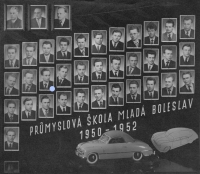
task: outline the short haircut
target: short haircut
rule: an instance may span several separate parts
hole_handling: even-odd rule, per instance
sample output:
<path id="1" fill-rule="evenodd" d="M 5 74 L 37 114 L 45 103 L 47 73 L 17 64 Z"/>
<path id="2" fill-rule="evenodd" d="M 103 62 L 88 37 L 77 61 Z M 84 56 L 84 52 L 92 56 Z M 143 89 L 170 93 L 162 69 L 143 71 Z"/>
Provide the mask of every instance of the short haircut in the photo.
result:
<path id="1" fill-rule="evenodd" d="M 94 37 L 95 39 L 97 35 L 101 35 L 103 40 L 103 34 L 100 32 L 96 32 L 94 33 Z"/>
<path id="2" fill-rule="evenodd" d="M 49 41 L 44 41 L 42 45 L 42 46 L 45 45 L 51 44 L 50 45 L 52 48 L 52 43 Z"/>
<path id="3" fill-rule="evenodd" d="M 112 56 L 111 63 L 113 63 L 113 60 L 117 60 L 120 61 L 121 64 L 121 58 L 117 56 L 114 56 L 113 58 Z"/>
<path id="4" fill-rule="evenodd" d="M 78 68 L 78 64 L 80 66 L 84 66 L 86 69 L 86 65 L 81 61 L 78 61 L 76 65 L 76 70 Z"/>
<path id="5" fill-rule="evenodd" d="M 71 44 L 70 43 L 68 39 L 66 38 L 61 38 L 59 42 L 61 45 L 61 42 L 67 42 L 67 45 Z"/>
<path id="6" fill-rule="evenodd" d="M 120 33 L 122 37 L 122 32 L 119 30 L 113 30 L 112 32 L 112 36 L 114 33 Z"/>
<path id="7" fill-rule="evenodd" d="M 136 84 L 138 89 L 139 85 L 138 81 L 134 80 L 132 80 L 129 84 L 129 88 L 131 84 Z"/>
<path id="8" fill-rule="evenodd" d="M 27 47 L 32 47 L 34 50 L 35 52 L 35 44 L 31 43 L 28 43 L 25 48 L 26 51 Z"/>
<path id="9" fill-rule="evenodd" d="M 42 8 L 41 7 L 37 7 L 33 10 L 36 11 L 34 10 L 39 9 L 42 13 Z"/>
<path id="10" fill-rule="evenodd" d="M 68 98 L 68 97 L 67 93 L 63 93 L 59 94 L 59 95 L 58 99 L 60 99 L 61 95 L 63 96 L 67 96 L 67 100 Z"/>
<path id="11" fill-rule="evenodd" d="M 9 104 L 14 104 L 16 108 L 16 104 L 15 101 L 11 100 L 10 100 L 8 101 L 6 106 L 8 107 Z"/>
<path id="12" fill-rule="evenodd" d="M 140 30 L 139 27 L 135 26 L 130 26 L 129 29 L 129 31 L 132 30 L 136 29 L 139 34 Z"/>
<path id="13" fill-rule="evenodd" d="M 25 100 L 23 102 L 24 106 L 26 102 L 29 101 L 34 101 L 30 98 L 25 98 Z"/>
<path id="14" fill-rule="evenodd" d="M 152 77 L 148 77 L 146 80 L 146 85 L 148 81 L 154 81 L 154 86 L 156 83 L 156 79 Z"/>
<path id="15" fill-rule="evenodd" d="M 191 51 L 192 49 L 192 48 L 190 44 L 184 44 L 182 47 L 182 51 L 184 48 L 185 47 L 190 47 Z"/>
<path id="16" fill-rule="evenodd" d="M 146 30 L 150 29 L 154 29 L 156 32 L 157 28 L 157 24 L 156 26 L 155 23 L 151 22 L 149 23 L 148 24 L 146 28 Z"/>
<path id="17" fill-rule="evenodd" d="M 9 74 L 8 74 L 6 78 L 7 80 L 10 76 L 13 77 L 17 80 L 17 75 L 13 73 Z"/>
<path id="18" fill-rule="evenodd" d="M 171 49 L 173 48 L 167 47 L 166 46 L 163 50 L 163 54 L 164 54 L 166 50 L 174 51 Z"/>
<path id="19" fill-rule="evenodd" d="M 8 53 L 8 50 L 13 49 L 15 50 L 15 54 L 17 52 L 17 48 L 14 46 L 8 46 L 7 51 Z"/>
<path id="20" fill-rule="evenodd" d="M 115 88 L 119 88 L 120 92 L 122 90 L 121 86 L 117 83 L 114 83 L 111 88 L 111 89 Z"/>
<path id="21" fill-rule="evenodd" d="M 146 53 L 146 57 L 148 57 L 148 54 L 151 54 L 155 56 L 156 59 L 156 51 L 152 50 L 147 50 Z"/>
<path id="22" fill-rule="evenodd" d="M 14 9 L 18 12 L 19 12 L 19 8 L 15 6 L 13 6 L 10 8 L 11 9 L 9 10 Z"/>
<path id="23" fill-rule="evenodd" d="M 49 97 L 46 95 L 45 95 L 41 97 L 41 101 L 42 103 L 43 99 L 49 99 L 49 101 L 51 101 Z"/>
<path id="24" fill-rule="evenodd" d="M 170 78 L 172 78 L 172 81 L 174 81 L 174 75 L 170 74 L 168 74 L 165 78 L 165 79 Z"/>
<path id="25" fill-rule="evenodd" d="M 82 94 L 86 95 L 85 91 L 82 89 L 78 89 L 76 93 L 76 96 L 78 96 L 78 93 L 84 93 Z"/>
<path id="26" fill-rule="evenodd" d="M 77 43 L 78 41 L 78 39 L 85 39 L 85 43 L 87 39 L 86 38 L 83 34 L 80 34 L 76 39 Z"/>
<path id="27" fill-rule="evenodd" d="M 57 8 L 59 9 L 58 10 L 62 8 L 63 10 L 64 8 L 65 13 L 68 13 L 68 11 L 66 7 L 65 6 L 61 6 Z"/>
<path id="28" fill-rule="evenodd" d="M 25 70 L 24 76 L 25 78 L 27 74 L 32 74 L 34 77 L 34 75 L 33 71 L 29 70 L 27 70 L 26 72 Z"/>
<path id="29" fill-rule="evenodd" d="M 41 74 L 42 76 L 45 71 L 49 71 L 49 72 L 51 71 L 47 68 L 43 68 L 41 71 Z"/>
<path id="30" fill-rule="evenodd" d="M 193 19 L 191 17 L 187 16 L 183 18 L 183 22 L 187 20 L 191 20 L 191 23 L 193 23 Z"/>
<path id="31" fill-rule="evenodd" d="M 136 57 L 138 60 L 138 58 L 137 54 L 133 53 L 131 53 L 130 55 L 129 53 L 128 60 L 130 60 L 130 57 Z"/>
<path id="32" fill-rule="evenodd" d="M 174 26 L 174 21 L 171 19 L 169 19 L 165 22 L 167 23 L 171 23 L 173 28 Z"/>
<path id="33" fill-rule="evenodd" d="M 94 88 L 94 92 L 96 90 L 101 90 L 103 94 L 103 92 L 104 92 L 102 87 L 101 86 L 97 86 Z"/>
<path id="34" fill-rule="evenodd" d="M 14 132 L 16 136 L 16 133 L 14 129 L 10 128 L 6 131 L 6 136 L 8 133 L 9 132 Z"/>
<path id="35" fill-rule="evenodd" d="M 59 70 L 60 72 L 61 68 L 67 69 L 67 73 L 68 71 L 68 67 L 65 65 L 61 65 L 60 67 L 59 65 Z"/>
<path id="36" fill-rule="evenodd" d="M 182 77 L 182 79 L 184 75 L 189 74 L 190 76 L 191 77 L 192 77 L 192 73 L 189 71 L 185 72 L 183 72 Z"/>
<path id="37" fill-rule="evenodd" d="M 100 62 L 101 62 L 103 66 L 103 61 L 100 59 L 95 59 L 93 63 L 93 66 L 95 66 L 95 63 Z"/>

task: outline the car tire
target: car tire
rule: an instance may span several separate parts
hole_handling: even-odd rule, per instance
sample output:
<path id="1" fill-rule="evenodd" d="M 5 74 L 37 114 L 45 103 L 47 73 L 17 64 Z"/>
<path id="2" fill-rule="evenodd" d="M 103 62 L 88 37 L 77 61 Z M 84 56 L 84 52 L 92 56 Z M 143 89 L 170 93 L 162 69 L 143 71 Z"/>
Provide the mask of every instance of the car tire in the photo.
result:
<path id="1" fill-rule="evenodd" d="M 171 148 L 170 146 L 166 146 L 164 149 L 164 152 L 168 152 Z"/>
<path id="2" fill-rule="evenodd" d="M 98 155 L 96 153 L 92 153 L 88 155 L 87 159 L 87 163 L 92 164 L 93 164 L 97 163 L 98 159 Z"/>
<path id="3" fill-rule="evenodd" d="M 133 155 L 133 160 L 136 161 L 140 161 L 142 159 L 143 155 L 141 152 L 134 152 Z"/>

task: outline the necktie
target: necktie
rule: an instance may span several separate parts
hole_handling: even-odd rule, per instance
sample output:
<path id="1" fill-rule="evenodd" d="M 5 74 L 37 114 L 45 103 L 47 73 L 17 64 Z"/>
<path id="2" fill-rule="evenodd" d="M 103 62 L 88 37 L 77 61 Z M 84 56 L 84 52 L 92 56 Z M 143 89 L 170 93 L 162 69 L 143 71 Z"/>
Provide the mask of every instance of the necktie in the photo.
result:
<path id="1" fill-rule="evenodd" d="M 28 118 L 32 115 L 30 114 L 32 113 L 28 112 Z"/>
<path id="2" fill-rule="evenodd" d="M 134 42 L 135 46 L 138 47 L 139 46 L 139 42 Z"/>
<path id="3" fill-rule="evenodd" d="M 98 75 L 98 80 L 100 80 L 100 75 Z"/>
<path id="4" fill-rule="evenodd" d="M 153 39 L 151 39 L 150 42 L 150 44 L 153 44 Z"/>
<path id="5" fill-rule="evenodd" d="M 192 86 L 188 85 L 189 90 L 187 91 L 192 92 L 191 87 Z"/>
<path id="6" fill-rule="evenodd" d="M 85 55 L 85 51 L 83 49 L 82 54 L 84 57 Z"/>
<path id="7" fill-rule="evenodd" d="M 60 27 L 62 27 L 62 21 L 61 20 L 59 21 Z"/>
<path id="8" fill-rule="evenodd" d="M 45 115 L 46 117 L 48 113 L 48 109 L 45 109 Z"/>
<path id="9" fill-rule="evenodd" d="M 148 70 L 151 71 L 151 66 L 149 66 Z"/>
<path id="10" fill-rule="evenodd" d="M 46 62 L 48 62 L 48 57 L 46 55 L 45 58 Z"/>
<path id="11" fill-rule="evenodd" d="M 82 83 L 83 79 L 83 77 L 80 77 L 80 83 Z"/>
<path id="12" fill-rule="evenodd" d="M 14 64 L 12 59 L 11 62 L 11 67 L 14 67 Z"/>
<path id="13" fill-rule="evenodd" d="M 29 92 L 30 88 L 31 87 L 27 86 L 26 91 L 27 92 Z"/>
<path id="14" fill-rule="evenodd" d="M 129 72 L 130 75 L 133 71 L 134 69 L 135 68 L 131 68 Z"/>
<path id="15" fill-rule="evenodd" d="M 186 31 L 186 34 L 189 39 L 190 35 L 189 37 L 189 31 Z"/>
<path id="16" fill-rule="evenodd" d="M 97 46 L 97 50 L 99 53 L 100 47 L 100 46 Z"/>
<path id="17" fill-rule="evenodd" d="M 117 45 L 117 44 L 115 41 L 114 46 L 115 49 Z"/>
<path id="18" fill-rule="evenodd" d="M 44 84 L 44 88 L 46 89 L 47 88 L 47 84 Z"/>
<path id="19" fill-rule="evenodd" d="M 168 89 L 168 95 L 171 95 L 171 89 Z"/>
<path id="20" fill-rule="evenodd" d="M 171 35 L 169 33 L 168 37 L 168 41 L 171 41 Z"/>
<path id="21" fill-rule="evenodd" d="M 113 102 L 117 105 L 118 104 L 117 99 L 118 98 L 113 99 L 116 100 Z"/>
<path id="22" fill-rule="evenodd" d="M 104 102 L 100 101 L 100 107 L 103 107 L 103 103 Z"/>
<path id="23" fill-rule="evenodd" d="M 10 142 L 9 147 L 11 150 L 12 148 L 12 144 Z"/>
<path id="24" fill-rule="evenodd" d="M 115 70 L 115 77 L 117 77 L 117 72 Z"/>
<path id="25" fill-rule="evenodd" d="M 169 68 L 169 63 L 171 62 L 167 61 L 166 63 L 166 67 Z"/>
<path id="26" fill-rule="evenodd" d="M 151 99 L 152 98 L 153 98 L 152 92 L 149 93 Z"/>
<path id="27" fill-rule="evenodd" d="M 187 56 L 186 61 L 189 62 L 189 57 L 188 58 Z"/>
<path id="28" fill-rule="evenodd" d="M 63 108 L 63 112 L 66 112 L 66 108 Z"/>
<path id="29" fill-rule="evenodd" d="M 135 96 L 133 95 L 131 96 L 133 101 L 135 101 Z"/>
<path id="30" fill-rule="evenodd" d="M 11 94 L 10 93 L 10 88 L 7 87 L 6 92 L 7 95 Z"/>
<path id="31" fill-rule="evenodd" d="M 37 19 L 38 26 L 40 29 L 41 25 L 40 27 L 40 21 L 41 20 Z"/>
<path id="32" fill-rule="evenodd" d="M 28 62 L 27 65 L 30 65 L 30 59 L 28 59 L 27 62 Z"/>
<path id="33" fill-rule="evenodd" d="M 12 123 L 13 119 L 13 115 L 11 115 L 10 120 Z"/>
<path id="34" fill-rule="evenodd" d="M 79 104 L 79 110 L 82 110 L 82 104 Z"/>
<path id="35" fill-rule="evenodd" d="M 62 79 L 59 80 L 59 84 L 61 87 L 62 83 Z"/>

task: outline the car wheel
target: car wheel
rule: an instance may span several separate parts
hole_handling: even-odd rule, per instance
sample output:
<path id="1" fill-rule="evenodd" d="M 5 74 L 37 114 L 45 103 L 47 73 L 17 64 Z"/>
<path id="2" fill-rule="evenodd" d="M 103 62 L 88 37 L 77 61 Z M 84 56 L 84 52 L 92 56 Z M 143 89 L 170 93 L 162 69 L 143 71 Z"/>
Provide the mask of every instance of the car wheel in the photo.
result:
<path id="1" fill-rule="evenodd" d="M 166 146 L 164 149 L 164 152 L 168 152 L 171 148 L 170 146 Z"/>
<path id="2" fill-rule="evenodd" d="M 141 152 L 134 152 L 133 155 L 133 160 L 138 161 L 140 161 L 142 159 L 143 155 Z"/>
<path id="3" fill-rule="evenodd" d="M 98 155 L 96 153 L 93 153 L 89 154 L 87 158 L 87 162 L 90 164 L 94 164 L 97 163 L 98 159 Z"/>

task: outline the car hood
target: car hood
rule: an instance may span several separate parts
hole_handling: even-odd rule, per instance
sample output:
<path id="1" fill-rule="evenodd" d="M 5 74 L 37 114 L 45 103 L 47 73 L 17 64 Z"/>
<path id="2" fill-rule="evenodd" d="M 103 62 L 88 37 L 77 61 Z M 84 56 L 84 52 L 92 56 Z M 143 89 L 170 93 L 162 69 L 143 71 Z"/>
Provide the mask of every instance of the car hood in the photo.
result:
<path id="1" fill-rule="evenodd" d="M 101 142 L 103 141 L 97 140 L 92 140 L 94 141 L 83 142 L 79 144 L 78 143 L 78 148 L 82 148 L 83 149 L 88 148 L 99 147 L 105 144 L 106 143 Z"/>

